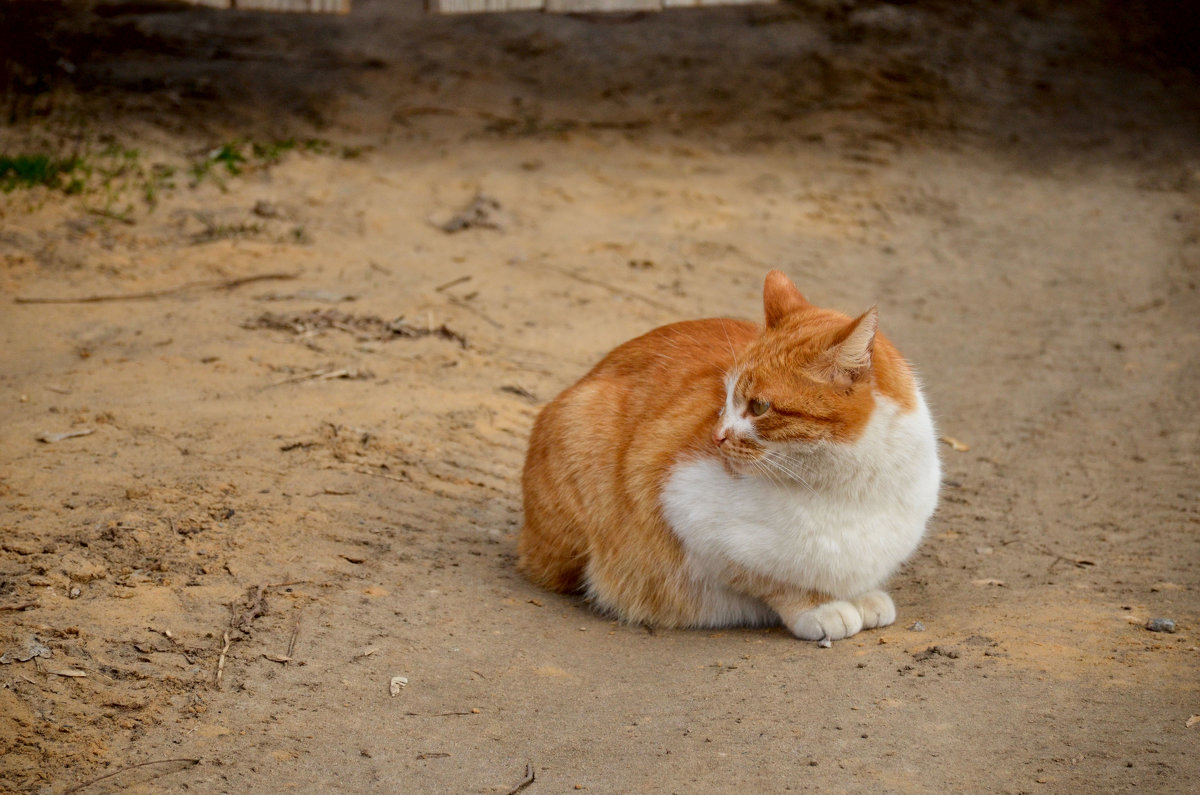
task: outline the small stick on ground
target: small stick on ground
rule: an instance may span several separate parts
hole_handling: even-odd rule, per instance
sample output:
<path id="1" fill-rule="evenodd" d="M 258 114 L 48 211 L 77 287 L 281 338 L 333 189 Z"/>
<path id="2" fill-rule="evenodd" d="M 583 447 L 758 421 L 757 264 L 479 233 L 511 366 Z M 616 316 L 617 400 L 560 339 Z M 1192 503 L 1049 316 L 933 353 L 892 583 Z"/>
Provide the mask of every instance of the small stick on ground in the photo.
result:
<path id="1" fill-rule="evenodd" d="M 527 764 L 525 770 L 525 778 L 509 791 L 506 795 L 515 795 L 534 783 L 536 776 L 531 764 Z"/>
<path id="2" fill-rule="evenodd" d="M 196 289 L 229 289 L 255 282 L 271 280 L 290 280 L 298 278 L 298 273 L 271 273 L 230 279 L 189 282 L 175 287 L 131 293 L 94 295 L 78 297 L 15 297 L 14 302 L 20 304 L 51 304 L 94 303 L 133 300 L 153 299 Z"/>
<path id="3" fill-rule="evenodd" d="M 454 296 L 449 296 L 449 302 L 453 305 L 466 310 L 476 315 L 495 328 L 500 329 L 505 328 L 502 324 L 492 318 L 482 311 L 467 302 Z"/>
<path id="4" fill-rule="evenodd" d="M 184 763 L 189 767 L 200 763 L 201 759 L 193 758 L 175 758 L 173 759 L 154 760 L 128 765 L 117 770 L 103 775 L 63 791 L 62 795 L 70 795 L 81 791 L 99 782 L 113 777 L 130 770 L 151 765 L 161 764 Z M 164 771 L 160 776 L 177 771 Z"/>
<path id="5" fill-rule="evenodd" d="M 387 474 L 364 469 L 356 469 L 352 471 L 358 474 L 366 475 L 380 478 L 402 483 L 412 483 L 411 478 L 389 475 Z"/>
<path id="6" fill-rule="evenodd" d="M 605 289 L 614 294 L 645 303 L 656 308 L 672 312 L 678 311 L 669 305 L 641 294 L 609 283 L 602 280 L 591 278 L 565 268 L 550 267 L 551 270 L 558 272 L 569 278 Z"/>
<path id="7" fill-rule="evenodd" d="M 297 615 L 294 627 L 290 639 L 286 655 L 289 661 L 294 657 L 294 650 L 300 629 L 300 616 Z M 287 661 L 285 661 L 283 666 L 287 667 Z"/>
<path id="8" fill-rule="evenodd" d="M 227 654 L 230 647 L 230 637 L 229 632 L 227 629 L 223 634 L 223 647 L 220 653 L 214 683 L 217 688 L 220 689 Z"/>
<path id="9" fill-rule="evenodd" d="M 505 385 L 500 387 L 500 391 L 505 392 L 519 396 L 535 402 L 539 401 L 538 400 L 537 396 L 525 388 L 515 385 Z"/>
<path id="10" fill-rule="evenodd" d="M 312 372 L 294 376 L 267 384 L 260 389 L 267 389 L 283 385 L 312 380 L 333 380 L 337 379 L 358 380 L 372 377 L 371 372 L 354 368 L 324 368 Z"/>
<path id="11" fill-rule="evenodd" d="M 466 282 L 472 279 L 473 275 L 464 275 L 444 283 L 434 288 L 436 292 L 442 292 L 450 288 Z"/>
<path id="12" fill-rule="evenodd" d="M 128 216 L 119 214 L 110 210 L 99 208 L 90 208 L 86 211 L 90 214 L 116 221 L 129 225 L 135 225 L 136 221 Z"/>
<path id="13" fill-rule="evenodd" d="M 5 605 L 0 605 L 0 612 L 5 612 L 12 611 L 17 612 L 40 607 L 40 601 L 35 600 L 19 604 Z"/>
<path id="14" fill-rule="evenodd" d="M 551 265 L 541 265 L 529 264 L 534 269 L 552 272 L 583 283 L 599 287 L 612 293 L 629 299 L 638 301 L 668 312 L 677 313 L 677 309 L 669 305 L 634 291 L 625 289 L 601 280 L 592 278 L 564 267 L 558 267 Z"/>

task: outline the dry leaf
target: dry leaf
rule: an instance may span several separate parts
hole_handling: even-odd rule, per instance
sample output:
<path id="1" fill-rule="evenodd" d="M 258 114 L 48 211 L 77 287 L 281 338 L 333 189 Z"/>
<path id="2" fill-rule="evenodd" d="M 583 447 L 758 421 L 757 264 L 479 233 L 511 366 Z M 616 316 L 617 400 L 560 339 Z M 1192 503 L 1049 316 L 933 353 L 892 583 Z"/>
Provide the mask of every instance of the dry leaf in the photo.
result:
<path id="1" fill-rule="evenodd" d="M 9 664 L 13 662 L 26 662 L 35 658 L 48 658 L 52 657 L 53 652 L 35 637 L 31 637 L 21 646 L 5 652 L 0 658 L 0 664 Z"/>
<path id="2" fill-rule="evenodd" d="M 64 677 L 76 678 L 87 677 L 88 675 L 86 671 L 75 669 L 55 669 L 45 668 L 46 673 Z"/>
<path id="3" fill-rule="evenodd" d="M 389 688 L 390 695 L 393 697 L 398 696 L 402 688 L 406 687 L 408 683 L 407 677 L 399 676 L 395 676 L 390 679 Z"/>
<path id="4" fill-rule="evenodd" d="M 1189 717 L 1185 723 L 1185 728 L 1191 728 L 1199 723 L 1200 723 L 1200 715 L 1193 715 Z"/>
<path id="5" fill-rule="evenodd" d="M 289 656 L 285 655 L 267 654 L 263 654 L 264 658 L 270 661 L 281 663 L 286 663 L 293 659 Z"/>
<path id="6" fill-rule="evenodd" d="M 952 436 L 943 436 L 939 439 L 948 445 L 957 452 L 966 452 L 970 450 L 970 446 Z"/>
<path id="7" fill-rule="evenodd" d="M 35 437 L 37 441 L 45 443 L 55 443 L 66 439 L 90 435 L 94 433 L 94 430 L 87 429 L 78 430 L 59 433 L 41 432 Z"/>

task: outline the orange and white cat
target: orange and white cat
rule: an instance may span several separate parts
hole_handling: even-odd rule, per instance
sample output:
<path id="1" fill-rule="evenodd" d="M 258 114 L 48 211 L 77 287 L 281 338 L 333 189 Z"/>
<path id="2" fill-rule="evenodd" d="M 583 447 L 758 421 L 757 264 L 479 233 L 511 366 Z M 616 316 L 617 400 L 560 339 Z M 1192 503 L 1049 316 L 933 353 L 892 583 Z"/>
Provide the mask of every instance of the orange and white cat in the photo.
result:
<path id="1" fill-rule="evenodd" d="M 523 475 L 525 519 L 519 542 L 519 568 L 534 582 L 559 592 L 583 591 L 597 607 L 628 621 L 668 627 L 709 627 L 784 623 L 798 638 L 833 641 L 895 621 L 895 606 L 881 586 L 918 545 L 937 503 L 940 473 L 933 422 L 910 366 L 878 330 L 876 308 L 855 319 L 811 305 L 781 271 L 770 271 L 764 286 L 765 327 L 729 319 L 709 319 L 665 325 L 620 346 L 543 409 L 534 425 Z"/>

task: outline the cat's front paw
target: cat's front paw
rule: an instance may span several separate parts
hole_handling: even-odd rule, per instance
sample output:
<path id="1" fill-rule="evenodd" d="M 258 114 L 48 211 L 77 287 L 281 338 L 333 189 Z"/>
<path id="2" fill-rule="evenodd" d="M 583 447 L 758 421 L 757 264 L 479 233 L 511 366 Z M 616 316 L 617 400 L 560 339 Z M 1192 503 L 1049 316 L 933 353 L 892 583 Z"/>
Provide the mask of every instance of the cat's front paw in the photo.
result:
<path id="1" fill-rule="evenodd" d="M 876 590 L 868 592 L 857 597 L 853 601 L 861 613 L 863 630 L 891 625 L 896 620 L 896 612 L 894 604 L 890 596 L 885 592 Z"/>
<path id="2" fill-rule="evenodd" d="M 799 613 L 787 625 L 796 637 L 806 640 L 840 640 L 858 633 L 864 626 L 863 615 L 858 606 L 847 601 L 838 600 L 825 603 Z"/>

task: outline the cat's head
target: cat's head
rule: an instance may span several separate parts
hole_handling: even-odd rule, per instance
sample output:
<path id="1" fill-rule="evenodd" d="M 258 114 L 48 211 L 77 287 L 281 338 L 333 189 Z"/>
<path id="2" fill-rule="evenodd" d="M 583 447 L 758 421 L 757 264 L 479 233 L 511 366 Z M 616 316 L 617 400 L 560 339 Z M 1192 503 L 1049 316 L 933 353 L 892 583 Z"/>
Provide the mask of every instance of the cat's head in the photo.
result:
<path id="1" fill-rule="evenodd" d="M 713 432 L 713 441 L 726 461 L 736 469 L 748 471 L 771 466 L 772 452 L 795 453 L 821 445 L 850 443 L 860 436 L 875 407 L 877 311 L 874 307 L 855 319 L 811 305 L 782 271 L 772 271 L 767 275 L 764 290 L 765 327 L 762 334 L 745 348 L 726 376 L 725 402 Z"/>

